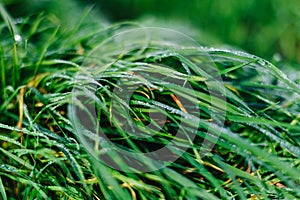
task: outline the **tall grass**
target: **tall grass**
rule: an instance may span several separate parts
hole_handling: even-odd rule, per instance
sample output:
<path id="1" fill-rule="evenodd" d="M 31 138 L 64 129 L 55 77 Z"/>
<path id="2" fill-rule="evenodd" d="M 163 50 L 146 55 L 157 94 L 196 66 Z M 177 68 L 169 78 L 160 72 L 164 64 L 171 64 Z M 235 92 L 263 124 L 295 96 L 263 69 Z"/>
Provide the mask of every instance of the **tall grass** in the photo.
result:
<path id="1" fill-rule="evenodd" d="M 97 24 L 86 15 L 73 29 L 65 29 L 50 15 L 38 15 L 25 18 L 17 22 L 11 18 L 11 24 L 17 28 L 23 40 L 20 44 L 15 43 L 14 36 L 10 34 L 10 25 L 1 23 L 1 47 L 0 51 L 1 81 L 0 134 L 0 194 L 2 199 L 203 199 L 300 199 L 299 180 L 300 167 L 299 162 L 300 151 L 299 144 L 299 85 L 291 80 L 282 72 L 269 62 L 253 55 L 231 50 L 198 47 L 189 43 L 174 42 L 165 44 L 160 40 L 141 41 L 139 37 L 130 37 L 128 45 L 121 45 L 124 41 L 111 36 L 138 27 L 132 24 L 118 24 L 107 27 Z M 100 150 L 97 143 L 102 141 L 95 132 L 87 132 L 77 133 L 67 106 L 74 105 L 74 89 L 80 89 L 82 85 L 89 86 L 92 77 L 96 87 L 91 96 L 97 98 L 96 105 L 91 103 L 97 110 L 97 120 L 111 145 L 102 144 Z M 156 170 L 152 170 L 151 165 L 168 160 L 155 155 L 137 168 L 130 164 L 130 155 L 117 154 L 110 148 L 115 145 L 125 152 L 151 152 L 167 145 L 169 156 L 178 156 L 178 159 Z M 119 80 L 123 81 L 125 89 L 135 89 L 128 103 L 120 98 Z M 157 131 L 157 127 L 161 127 L 160 120 L 151 119 L 149 112 L 153 116 L 165 116 L 167 120 L 163 127 Z M 124 127 L 131 117 L 138 128 Z M 144 137 L 136 137 L 132 130 L 139 131 Z M 182 136 L 175 135 L 178 129 L 182 129 Z M 154 125 L 146 130 L 142 128 L 150 123 Z M 169 38 L 169 35 L 159 35 L 160 38 Z M 146 137 L 155 131 L 156 136 Z M 185 136 L 194 136 L 193 141 Z M 211 150 L 211 143 L 217 143 Z M 12 71 L 18 65 L 18 71 Z M 190 84 L 190 88 L 186 88 L 186 83 Z M 18 81 L 13 77 L 21 77 Z M 149 166 L 150 170 L 143 170 Z"/>

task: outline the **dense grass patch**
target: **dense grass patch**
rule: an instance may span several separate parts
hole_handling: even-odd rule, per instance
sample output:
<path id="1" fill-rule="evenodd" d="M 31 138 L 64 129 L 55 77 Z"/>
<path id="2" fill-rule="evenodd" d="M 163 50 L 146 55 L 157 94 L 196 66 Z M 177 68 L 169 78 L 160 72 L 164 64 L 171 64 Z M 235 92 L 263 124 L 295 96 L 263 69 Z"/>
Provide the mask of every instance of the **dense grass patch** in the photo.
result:
<path id="1" fill-rule="evenodd" d="M 0 26 L 0 71 L 1 75 L 0 136 L 0 195 L 2 199 L 205 199 L 300 199 L 299 132 L 299 103 L 300 85 L 290 79 L 274 65 L 258 57 L 238 51 L 203 47 L 169 38 L 168 31 L 159 32 L 158 37 L 152 37 L 156 32 L 133 23 L 121 23 L 105 27 L 91 19 L 88 10 L 79 18 L 75 26 L 68 27 L 60 26 L 60 20 L 51 14 L 39 14 L 16 20 L 10 17 L 1 6 L 1 13 L 4 20 Z M 78 134 L 72 122 L 72 116 L 68 107 L 74 104 L 74 89 L 89 85 L 95 81 L 97 86 L 91 96 L 98 98 L 95 108 L 103 131 L 113 144 L 129 152 L 150 152 L 168 145 L 168 156 L 180 156 L 173 162 L 167 162 L 169 158 L 163 158 L 155 154 L 139 168 L 130 165 L 130 156 L 118 154 L 98 148 L 99 136 L 92 132 Z M 115 91 L 121 79 L 128 90 L 133 89 L 133 93 L 127 103 L 121 100 Z M 127 45 L 123 45 L 126 38 L 139 29 L 153 40 L 146 40 L 141 37 L 129 37 Z M 142 169 L 155 165 L 156 161 L 166 162 L 166 166 L 154 171 Z M 137 128 L 124 128 L 124 122 L 129 118 L 137 124 Z M 154 137 L 135 137 L 132 130 L 139 131 L 142 136 L 156 132 Z M 110 159 L 118 171 L 95 157 Z M 82 140 L 82 135 L 90 137 L 91 151 Z M 161 125 L 162 116 L 166 116 L 166 124 Z M 179 129 L 184 133 L 181 138 L 176 135 Z M 154 125 L 146 130 L 142 128 L 150 123 Z M 116 34 L 123 35 L 125 30 L 125 36 L 118 40 Z M 194 136 L 193 141 L 186 136 Z M 169 147 L 170 141 L 176 141 Z M 113 105 L 114 113 L 110 110 Z M 213 147 L 208 144 L 216 143 Z"/>

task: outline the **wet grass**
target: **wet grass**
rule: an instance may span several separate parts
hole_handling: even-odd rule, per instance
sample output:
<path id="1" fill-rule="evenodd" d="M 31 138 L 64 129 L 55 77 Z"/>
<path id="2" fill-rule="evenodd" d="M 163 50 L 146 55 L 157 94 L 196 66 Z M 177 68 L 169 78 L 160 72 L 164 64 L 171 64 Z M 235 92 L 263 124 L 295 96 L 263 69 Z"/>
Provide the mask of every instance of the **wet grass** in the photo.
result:
<path id="1" fill-rule="evenodd" d="M 52 15 L 40 14 L 17 20 L 10 17 L 2 7 L 1 15 L 6 19 L 0 26 L 1 104 L 0 109 L 0 195 L 2 199 L 202 199 L 300 199 L 299 132 L 299 105 L 300 85 L 269 62 L 253 55 L 233 50 L 206 48 L 197 45 L 191 40 L 172 30 L 145 28 L 130 22 L 104 26 L 90 19 L 89 8 L 78 21 L 77 26 L 70 28 L 59 26 L 59 20 Z M 74 97 L 74 92 L 86 87 L 90 93 L 83 93 L 90 99 L 97 99 L 96 103 L 85 101 L 96 108 L 98 118 L 87 118 L 101 127 L 111 144 L 101 143 L 101 135 L 96 132 L 77 132 L 75 123 L 79 115 L 72 115 L 72 106 L 81 104 Z M 151 152 L 166 146 L 168 154 L 164 157 L 158 153 L 153 153 L 153 157 L 133 158 L 131 154 L 117 153 L 111 149 L 112 144 L 125 152 Z M 127 95 L 132 90 L 128 102 L 121 98 Z M 169 162 L 174 157 L 179 157 L 175 161 Z"/>

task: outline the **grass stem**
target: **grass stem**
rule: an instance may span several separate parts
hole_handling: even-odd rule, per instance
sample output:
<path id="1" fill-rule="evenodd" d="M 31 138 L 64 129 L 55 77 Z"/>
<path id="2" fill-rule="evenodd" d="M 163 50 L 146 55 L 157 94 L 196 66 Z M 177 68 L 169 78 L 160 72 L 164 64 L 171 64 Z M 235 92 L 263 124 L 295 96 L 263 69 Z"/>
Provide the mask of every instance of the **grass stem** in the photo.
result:
<path id="1" fill-rule="evenodd" d="M 1 80 L 0 91 L 2 95 L 2 98 L 5 99 L 6 95 L 6 72 L 4 60 L 4 55 L 3 48 L 0 44 L 0 66 Z"/>

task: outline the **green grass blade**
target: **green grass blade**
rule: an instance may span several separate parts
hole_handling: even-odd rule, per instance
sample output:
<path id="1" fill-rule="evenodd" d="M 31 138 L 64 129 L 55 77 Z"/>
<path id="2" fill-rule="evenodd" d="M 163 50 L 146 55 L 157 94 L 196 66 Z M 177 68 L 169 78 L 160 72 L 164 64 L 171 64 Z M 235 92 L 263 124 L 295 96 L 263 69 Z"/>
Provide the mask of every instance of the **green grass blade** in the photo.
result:
<path id="1" fill-rule="evenodd" d="M 2 180 L 1 175 L 0 178 L 0 192 L 3 200 L 7 200 L 8 199 L 7 196 L 4 186 Z"/>
<path id="2" fill-rule="evenodd" d="M 43 48 L 42 48 L 40 56 L 36 64 L 35 63 L 34 74 L 35 75 L 37 74 L 42 63 L 45 58 L 45 56 L 47 52 L 48 49 L 53 42 L 57 39 L 56 37 L 60 28 L 59 26 L 55 28 L 53 32 L 48 39 L 44 44 Z"/>
<path id="3" fill-rule="evenodd" d="M 1 84 L 0 91 L 2 93 L 2 97 L 1 98 L 5 99 L 6 97 L 6 70 L 4 60 L 4 54 L 2 45 L 0 43 L 0 73 L 1 79 L 0 86 Z"/>

